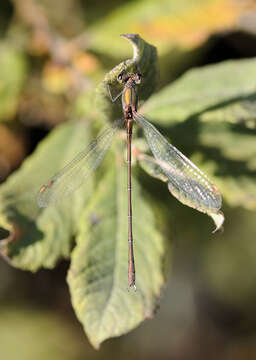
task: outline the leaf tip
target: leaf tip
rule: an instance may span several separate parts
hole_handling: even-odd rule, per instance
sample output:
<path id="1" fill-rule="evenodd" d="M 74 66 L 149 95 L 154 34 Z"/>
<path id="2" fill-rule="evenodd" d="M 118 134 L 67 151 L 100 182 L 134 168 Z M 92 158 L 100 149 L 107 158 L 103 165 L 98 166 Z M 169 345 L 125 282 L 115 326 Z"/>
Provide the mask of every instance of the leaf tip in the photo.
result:
<path id="1" fill-rule="evenodd" d="M 140 41 L 141 39 L 139 35 L 140 34 L 134 33 L 130 33 L 128 34 L 120 34 L 120 36 L 127 39 L 128 40 L 136 43 Z"/>
<path id="2" fill-rule="evenodd" d="M 212 218 L 216 226 L 216 227 L 212 233 L 214 234 L 215 233 L 220 230 L 223 230 L 223 225 L 225 218 L 223 212 L 219 210 L 217 213 L 211 213 L 209 214 Z"/>

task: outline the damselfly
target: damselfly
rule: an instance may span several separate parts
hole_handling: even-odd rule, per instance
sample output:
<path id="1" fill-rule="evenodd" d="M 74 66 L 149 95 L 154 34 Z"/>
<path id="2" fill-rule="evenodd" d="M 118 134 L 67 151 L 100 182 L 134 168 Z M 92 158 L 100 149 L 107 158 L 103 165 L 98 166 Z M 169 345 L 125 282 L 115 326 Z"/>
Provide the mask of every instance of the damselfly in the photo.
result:
<path id="1" fill-rule="evenodd" d="M 117 79 L 124 87 L 121 93 L 114 98 L 111 95 L 112 102 L 116 101 L 118 97 L 122 95 L 122 106 L 127 136 L 127 155 L 128 177 L 128 244 L 129 248 L 128 255 L 128 280 L 129 286 L 135 286 L 135 269 L 133 243 L 132 214 L 131 160 L 131 149 L 133 122 L 135 121 L 143 130 L 146 139 L 155 159 L 155 163 L 161 170 L 168 182 L 168 187 L 172 194 L 185 204 L 204 212 L 218 216 L 221 205 L 221 196 L 216 186 L 210 182 L 204 173 L 200 170 L 187 158 L 164 138 L 157 129 L 140 114 L 137 111 L 138 98 L 136 90 L 141 81 L 141 74 L 138 72 L 134 73 L 120 73 Z M 99 137 L 90 144 L 85 150 L 80 153 L 65 167 L 49 180 L 46 184 L 41 187 L 37 197 L 38 205 L 44 207 L 56 202 L 71 193 L 81 185 L 92 173 L 99 165 L 108 149 L 119 126 L 115 124 L 101 133 Z"/>

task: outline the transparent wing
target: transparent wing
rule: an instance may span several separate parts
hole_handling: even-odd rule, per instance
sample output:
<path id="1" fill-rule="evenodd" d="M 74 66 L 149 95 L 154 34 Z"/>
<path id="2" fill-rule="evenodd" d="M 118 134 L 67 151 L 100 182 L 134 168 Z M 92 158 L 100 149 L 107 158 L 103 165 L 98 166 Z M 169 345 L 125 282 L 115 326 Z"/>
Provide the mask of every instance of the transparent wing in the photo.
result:
<path id="1" fill-rule="evenodd" d="M 185 156 L 165 139 L 156 128 L 141 115 L 134 111 L 134 117 L 136 121 L 142 128 L 150 148 L 158 164 L 167 178 L 168 183 L 168 187 L 171 193 L 183 203 L 205 213 L 217 213 L 221 207 L 222 201 L 221 196 L 216 186 L 210 182 L 206 175 L 194 164 Z"/>
<path id="2" fill-rule="evenodd" d="M 45 207 L 51 204 L 57 203 L 61 199 L 66 196 L 69 195 L 83 184 L 86 180 L 99 165 L 111 144 L 114 136 L 120 126 L 120 121 L 115 123 L 112 127 L 109 127 L 102 132 L 99 137 L 92 141 L 88 147 L 81 152 L 68 164 L 61 170 L 48 180 L 48 182 L 42 186 L 37 195 L 37 202 L 39 207 Z"/>

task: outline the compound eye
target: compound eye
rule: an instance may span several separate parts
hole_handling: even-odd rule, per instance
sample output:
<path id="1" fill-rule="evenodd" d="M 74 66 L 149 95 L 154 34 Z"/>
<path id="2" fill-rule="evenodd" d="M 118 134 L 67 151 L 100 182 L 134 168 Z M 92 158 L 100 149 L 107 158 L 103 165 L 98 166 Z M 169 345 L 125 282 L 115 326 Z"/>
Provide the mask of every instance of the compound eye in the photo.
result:
<path id="1" fill-rule="evenodd" d="M 140 84 L 142 76 L 141 73 L 139 73 L 136 75 L 135 82 L 136 84 Z"/>
<path id="2" fill-rule="evenodd" d="M 120 73 L 117 77 L 118 82 L 122 83 L 123 81 L 123 73 Z"/>

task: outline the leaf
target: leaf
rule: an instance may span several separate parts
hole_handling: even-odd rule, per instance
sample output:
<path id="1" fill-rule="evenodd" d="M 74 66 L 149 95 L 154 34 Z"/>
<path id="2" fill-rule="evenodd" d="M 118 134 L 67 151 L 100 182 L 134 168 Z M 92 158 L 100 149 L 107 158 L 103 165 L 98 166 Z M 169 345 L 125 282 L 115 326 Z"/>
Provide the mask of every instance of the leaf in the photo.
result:
<path id="1" fill-rule="evenodd" d="M 158 179 L 162 180 L 163 182 L 167 182 L 168 180 L 167 176 L 164 174 L 161 168 L 158 163 L 154 158 L 143 153 L 139 153 L 137 156 L 140 165 L 143 169 L 145 171 L 151 176 Z"/>
<path id="2" fill-rule="evenodd" d="M 212 122 L 202 123 L 201 130 L 199 138 L 200 143 L 204 146 L 213 147 L 217 148 L 217 147 L 221 148 L 222 154 L 227 158 L 231 160 L 240 161 L 247 161 L 256 157 L 256 148 L 255 141 L 256 131 L 255 129 L 245 128 L 243 126 L 235 124 L 229 124 L 225 122 L 225 114 L 223 114 L 223 122 L 221 123 Z"/>
<path id="3" fill-rule="evenodd" d="M 221 177 L 218 179 L 218 183 L 224 195 L 226 200 L 230 206 L 236 207 L 241 206 L 249 210 L 256 210 L 256 185 L 255 180 L 256 172 L 247 173 L 245 170 L 244 173 L 236 175 L 230 172 L 230 176 Z"/>
<path id="4" fill-rule="evenodd" d="M 256 144 L 255 140 L 256 134 L 256 129 L 248 129 L 236 124 L 232 125 L 224 123 L 216 125 L 216 123 L 207 123 L 202 125 L 199 139 L 201 144 L 203 145 L 206 153 L 211 149 L 219 149 L 221 154 L 215 158 L 216 163 L 215 172 L 217 175 L 217 182 L 221 187 L 227 202 L 232 206 L 242 206 L 248 209 L 252 210 L 256 208 L 256 184 L 255 180 L 256 172 L 256 164 L 252 164 L 256 156 Z"/>
<path id="5" fill-rule="evenodd" d="M 6 43 L 1 43 L 0 46 L 0 121 L 10 119 L 15 115 L 17 109 L 19 98 L 19 96 L 25 81 L 27 72 L 27 66 L 26 59 L 23 53 L 10 45 L 4 44 Z"/>
<path id="6" fill-rule="evenodd" d="M 71 266 L 68 275 L 68 279 L 74 308 L 79 319 L 83 325 L 85 331 L 94 347 L 98 348 L 102 341 L 125 333 L 132 329 L 145 319 L 152 316 L 156 303 L 156 299 L 160 293 L 160 289 L 163 284 L 162 264 L 164 252 L 162 235 L 157 231 L 153 213 L 148 203 L 144 198 L 138 183 L 133 177 L 133 195 L 134 203 L 133 222 L 135 245 L 136 279 L 137 292 L 127 290 L 127 257 L 128 251 L 127 232 L 127 195 L 126 190 L 127 176 L 124 164 L 119 156 L 116 162 L 112 160 L 112 165 L 108 170 L 90 204 L 81 217 L 77 245 L 72 253 Z M 143 222 L 141 217 L 143 213 Z"/>
<path id="7" fill-rule="evenodd" d="M 51 134 L 37 149 L 33 155 L 27 159 L 19 170 L 9 177 L 8 181 L 0 187 L 0 227 L 7 229 L 10 233 L 7 239 L 1 241 L 1 253 L 7 257 L 12 265 L 24 269 L 34 271 L 41 267 L 52 268 L 61 256 L 67 257 L 70 253 L 71 241 L 71 236 L 75 233 L 76 227 L 76 222 L 82 208 L 90 193 L 91 186 L 90 182 L 77 193 L 73 196 L 72 206 L 70 206 L 70 199 L 65 200 L 58 206 L 40 210 L 36 202 L 36 194 L 42 184 L 59 168 L 63 167 L 65 163 L 69 160 L 82 148 L 83 148 L 90 137 L 90 127 L 88 123 L 84 122 L 76 123 L 71 122 L 60 126 L 55 130 Z"/>
<path id="8" fill-rule="evenodd" d="M 212 65 L 188 71 L 180 79 L 169 85 L 150 98 L 141 111 L 158 123 L 163 125 L 172 124 L 184 121 L 192 117 L 196 117 L 200 120 L 207 120 L 211 121 L 215 120 L 246 124 L 255 123 L 256 89 L 254 78 L 256 71 L 256 60 L 254 59 L 235 61 L 226 61 L 216 65 Z"/>

